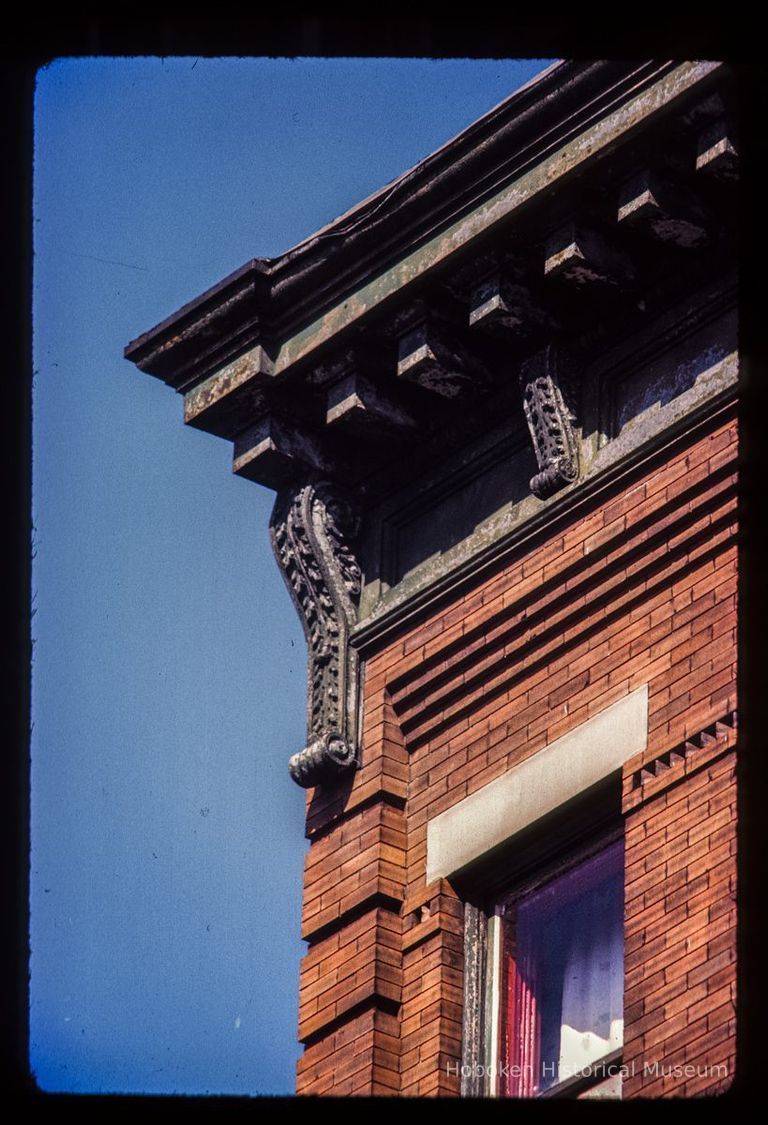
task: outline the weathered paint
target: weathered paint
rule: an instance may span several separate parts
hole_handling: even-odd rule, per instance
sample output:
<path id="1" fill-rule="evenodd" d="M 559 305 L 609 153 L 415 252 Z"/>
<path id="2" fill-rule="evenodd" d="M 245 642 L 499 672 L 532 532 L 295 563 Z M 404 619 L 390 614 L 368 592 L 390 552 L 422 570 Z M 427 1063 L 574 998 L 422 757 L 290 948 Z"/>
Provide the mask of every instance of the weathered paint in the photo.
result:
<path id="1" fill-rule="evenodd" d="M 231 363 L 225 366 L 189 392 L 184 397 L 184 421 L 189 422 L 236 389 L 258 376 L 270 377 L 275 373 L 272 361 L 262 346 L 258 345 Z"/>
<path id="2" fill-rule="evenodd" d="M 663 406 L 654 401 L 616 437 L 601 448 L 594 447 L 590 434 L 582 439 L 580 455 L 584 469 L 580 480 L 545 500 L 530 495 L 518 502 L 510 501 L 482 522 L 468 537 L 419 564 L 390 588 L 378 578 L 364 585 L 359 611 L 360 622 L 353 634 L 353 642 L 366 643 L 408 604 L 459 579 L 464 570 L 479 565 L 486 552 L 492 553 L 502 542 L 517 543 L 534 534 L 542 519 L 551 519 L 566 506 L 573 505 L 575 490 L 585 499 L 592 488 L 610 480 L 644 451 L 651 455 L 655 447 L 687 419 L 718 401 L 729 402 L 738 383 L 739 353 L 733 352 L 701 371 L 693 385 Z"/>
<path id="3" fill-rule="evenodd" d="M 628 131 L 677 98 L 722 66 L 719 62 L 684 63 L 601 121 L 568 141 L 545 160 L 388 270 L 378 276 L 282 344 L 270 363 L 260 346 L 248 352 L 233 364 L 228 365 L 185 396 L 185 421 L 191 420 L 239 386 L 260 374 L 278 376 L 398 292 L 439 265 L 459 249 L 469 244 L 564 175 L 593 158 Z"/>

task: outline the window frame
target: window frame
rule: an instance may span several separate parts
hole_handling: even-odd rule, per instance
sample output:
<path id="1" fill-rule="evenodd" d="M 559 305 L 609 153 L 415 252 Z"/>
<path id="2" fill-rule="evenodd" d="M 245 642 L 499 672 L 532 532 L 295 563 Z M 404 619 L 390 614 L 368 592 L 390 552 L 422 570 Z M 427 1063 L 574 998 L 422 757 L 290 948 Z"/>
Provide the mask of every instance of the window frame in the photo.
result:
<path id="1" fill-rule="evenodd" d="M 621 774 L 617 772 L 558 810 L 527 828 L 504 846 L 460 873 L 453 884 L 464 901 L 464 939 L 465 961 L 461 1072 L 461 1095 L 471 1097 L 497 1097 L 500 1017 L 500 984 L 499 980 L 501 923 L 497 908 L 502 901 L 509 902 L 560 876 L 625 836 L 621 809 Z M 573 1075 L 531 1099 L 577 1096 L 606 1080 L 604 1075 Z M 595 1068 L 621 1066 L 621 1050 L 611 1052 L 591 1065 Z"/>

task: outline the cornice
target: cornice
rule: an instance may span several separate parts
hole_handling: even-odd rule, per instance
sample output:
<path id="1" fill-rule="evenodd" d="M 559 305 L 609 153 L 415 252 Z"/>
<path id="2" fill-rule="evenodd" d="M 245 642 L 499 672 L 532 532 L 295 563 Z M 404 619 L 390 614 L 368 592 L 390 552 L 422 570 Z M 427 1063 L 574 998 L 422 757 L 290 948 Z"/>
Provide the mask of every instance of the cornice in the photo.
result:
<path id="1" fill-rule="evenodd" d="M 442 426 L 446 398 L 493 382 L 485 360 L 506 320 L 497 312 L 506 299 L 513 301 L 511 348 L 559 327 L 556 305 L 563 280 L 576 292 L 583 286 L 573 263 L 585 255 L 606 296 L 631 284 L 634 266 L 624 249 L 610 246 L 617 232 L 589 228 L 595 200 L 584 202 L 584 190 L 602 192 L 607 178 L 597 173 L 620 147 L 624 164 L 634 156 L 633 136 L 639 133 L 647 148 L 649 129 L 694 90 L 700 106 L 694 133 L 723 110 L 723 100 L 706 96 L 721 63 L 566 63 L 553 67 L 387 188 L 278 259 L 254 259 L 127 347 L 126 356 L 183 393 L 185 422 L 236 442 L 234 471 L 276 489 L 311 472 L 347 476 L 351 464 L 358 479 L 375 470 L 376 454 L 366 439 L 374 430 L 397 437 L 424 430 L 425 416 Z M 646 220 L 642 184 L 618 215 L 623 233 Z M 560 477 L 544 452 L 538 487 L 560 486 Z M 682 199 L 683 229 L 689 212 L 696 218 L 696 205 Z M 583 229 L 567 219 L 581 210 L 588 221 Z M 612 169 L 617 200 L 624 173 Z M 424 391 L 438 391 L 427 406 Z M 484 297 L 477 283 L 492 286 Z M 673 184 L 672 213 L 678 205 Z"/>
<path id="2" fill-rule="evenodd" d="M 718 62 L 566 62 L 551 68 L 401 177 L 277 259 L 254 259 L 127 346 L 125 356 L 184 395 L 185 422 L 234 442 L 233 472 L 279 492 L 272 522 L 273 546 L 307 633 L 311 676 L 307 747 L 292 759 L 293 778 L 307 786 L 330 784 L 357 765 L 358 659 L 539 535 L 574 515 L 714 409 L 733 393 L 726 372 L 702 411 L 686 401 L 684 419 L 665 413 L 660 430 L 642 429 L 639 451 L 619 438 L 597 459 L 584 458 L 581 434 L 590 373 L 631 339 L 643 341 L 664 310 L 699 306 L 706 290 L 732 274 L 736 226 L 734 188 L 738 159 L 729 71 Z M 367 617 L 358 602 L 361 573 L 354 533 L 396 489 L 411 488 L 430 466 L 468 448 L 501 422 L 509 435 L 529 432 L 534 459 L 526 514 L 512 532 L 500 523 L 488 548 L 448 560 L 422 589 L 405 583 L 385 595 Z"/>
<path id="3" fill-rule="evenodd" d="M 569 140 L 582 129 L 673 69 L 672 62 L 565 62 L 552 67 L 481 118 L 422 162 L 303 242 L 276 258 L 255 258 L 127 345 L 124 355 L 139 367 L 179 390 L 185 390 L 245 348 L 264 341 L 267 353 L 360 284 L 361 279 L 375 275 L 438 229 L 479 203 Z"/>

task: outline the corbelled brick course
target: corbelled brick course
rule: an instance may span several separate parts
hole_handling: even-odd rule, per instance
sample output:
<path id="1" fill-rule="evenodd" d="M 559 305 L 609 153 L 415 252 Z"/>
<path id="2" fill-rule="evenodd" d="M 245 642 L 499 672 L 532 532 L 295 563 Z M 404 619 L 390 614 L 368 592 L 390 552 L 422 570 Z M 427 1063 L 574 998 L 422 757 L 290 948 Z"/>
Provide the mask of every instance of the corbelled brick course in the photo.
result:
<path id="1" fill-rule="evenodd" d="M 625 764 L 623 784 L 626 842 L 625 1064 L 636 1072 L 624 1080 L 624 1097 L 702 1094 L 727 1088 L 735 1060 L 736 696 L 736 427 L 733 413 L 721 412 L 716 421 L 676 445 L 664 460 L 606 491 L 590 511 L 553 529 L 549 536 L 373 654 L 365 662 L 362 763 L 345 792 L 316 790 L 309 796 L 303 932 L 311 944 L 302 965 L 300 1023 L 307 1050 L 299 1065 L 298 1093 L 456 1095 L 459 1091 L 464 964 L 463 907 L 449 880 L 425 887 L 427 821 L 645 683 L 649 686 L 648 750 Z"/>

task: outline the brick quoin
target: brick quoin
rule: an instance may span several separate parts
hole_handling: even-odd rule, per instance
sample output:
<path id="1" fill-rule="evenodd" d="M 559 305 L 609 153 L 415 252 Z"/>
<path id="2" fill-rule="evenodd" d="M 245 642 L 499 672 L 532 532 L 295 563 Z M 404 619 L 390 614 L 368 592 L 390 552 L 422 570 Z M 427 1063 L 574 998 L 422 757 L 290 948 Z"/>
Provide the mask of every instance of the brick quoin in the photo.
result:
<path id="1" fill-rule="evenodd" d="M 738 633 L 739 335 L 736 270 L 739 72 L 717 61 L 562 61 L 546 70 L 390 185 L 278 258 L 255 259 L 127 346 L 127 357 L 183 394 L 185 421 L 233 443 L 233 472 L 277 493 L 268 529 L 273 552 L 305 631 L 308 654 L 307 740 L 288 761 L 288 772 L 307 793 L 299 1010 L 297 1094 L 331 1096 L 699 1097 L 729 1090 L 736 1068 Z M 584 1012 L 565 999 L 565 968 L 547 960 L 547 933 L 527 947 L 522 917 L 544 886 L 548 902 L 565 903 L 564 945 L 583 962 Z M 619 873 L 611 868 L 623 833 L 623 1028 L 616 994 L 620 993 Z M 515 1057 L 541 1073 L 518 1083 L 488 1073 Z M 582 1063 L 604 1049 L 620 1073 L 597 1079 Z M 550 1087 L 541 1068 L 550 1032 L 562 1045 Z M 592 896 L 615 905 L 613 922 Z"/>
<path id="2" fill-rule="evenodd" d="M 709 1085 L 689 1071 L 700 1057 L 732 1074 L 735 1060 L 736 741 L 736 422 L 731 416 L 689 445 L 680 443 L 668 465 L 640 476 L 604 498 L 589 516 L 532 549 L 367 659 L 363 700 L 365 765 L 354 778 L 345 813 L 319 834 L 307 857 L 304 918 L 322 917 L 323 903 L 337 910 L 327 936 L 312 940 L 302 968 L 300 1023 L 313 1029 L 299 1071 L 298 1093 L 458 1094 L 461 1055 L 464 951 L 461 902 L 447 880 L 425 885 L 426 822 L 641 684 L 649 684 L 649 747 L 624 767 L 626 992 L 624 1064 L 635 1074 L 625 1079 L 623 1097 L 713 1093 L 727 1085 L 717 1074 Z M 342 1030 L 364 1027 L 378 1063 L 356 1067 Z M 404 792 L 387 789 L 395 765 L 406 780 Z M 356 790 L 373 794 L 355 809 Z M 695 482 L 687 474 L 692 465 L 703 469 Z M 597 545 L 593 528 L 609 530 Z M 549 567 L 546 585 L 533 579 Z"/>

